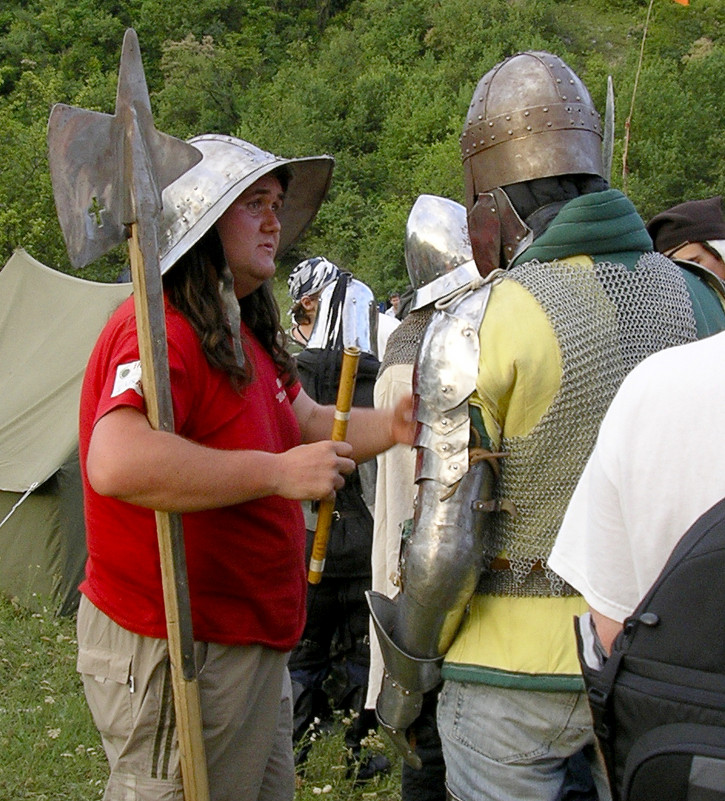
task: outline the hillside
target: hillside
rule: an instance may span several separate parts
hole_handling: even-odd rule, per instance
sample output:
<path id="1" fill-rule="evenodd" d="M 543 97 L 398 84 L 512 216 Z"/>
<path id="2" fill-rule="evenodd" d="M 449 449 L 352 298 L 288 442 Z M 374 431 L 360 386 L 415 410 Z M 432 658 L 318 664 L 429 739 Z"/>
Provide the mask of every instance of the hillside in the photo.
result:
<path id="1" fill-rule="evenodd" d="M 462 200 L 458 139 L 472 91 L 480 75 L 503 57 L 520 49 L 545 48 L 562 55 L 584 77 L 600 110 L 604 107 L 607 74 L 613 76 L 616 98 L 616 139 L 612 183 L 626 190 L 644 217 L 685 198 L 725 193 L 725 171 L 722 166 L 725 68 L 725 0 L 692 0 L 688 8 L 669 0 L 654 0 L 632 121 L 625 188 L 622 172 L 623 142 L 649 3 L 641 0 L 490 0 L 484 4 L 463 0 L 248 0 L 182 0 L 170 5 L 160 0 L 6 0 L 0 13 L 0 155 L 0 264 L 20 245 L 47 264 L 69 270 L 53 207 L 45 150 L 45 129 L 51 104 L 59 101 L 107 112 L 113 111 L 119 53 L 124 29 L 132 25 L 139 34 L 157 127 L 182 138 L 205 131 L 230 132 L 283 155 L 333 154 L 337 163 L 330 196 L 311 231 L 280 267 L 282 277 L 296 259 L 321 252 L 369 282 L 380 296 L 405 280 L 402 246 L 405 219 L 415 197 L 425 191 Z M 113 280 L 125 258 L 120 252 L 99 262 L 85 276 Z"/>

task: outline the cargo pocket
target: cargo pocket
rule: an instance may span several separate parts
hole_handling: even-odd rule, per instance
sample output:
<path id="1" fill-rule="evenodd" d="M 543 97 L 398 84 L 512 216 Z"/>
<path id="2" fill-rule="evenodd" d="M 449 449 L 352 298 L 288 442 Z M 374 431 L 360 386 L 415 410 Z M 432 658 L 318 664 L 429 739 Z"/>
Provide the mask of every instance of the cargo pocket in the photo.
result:
<path id="1" fill-rule="evenodd" d="M 86 698 L 92 714 L 95 725 L 104 738 L 127 737 L 132 728 L 133 720 L 131 697 L 131 676 L 132 656 L 119 654 L 97 646 L 80 646 L 76 666 L 77 670 L 82 676 Z"/>

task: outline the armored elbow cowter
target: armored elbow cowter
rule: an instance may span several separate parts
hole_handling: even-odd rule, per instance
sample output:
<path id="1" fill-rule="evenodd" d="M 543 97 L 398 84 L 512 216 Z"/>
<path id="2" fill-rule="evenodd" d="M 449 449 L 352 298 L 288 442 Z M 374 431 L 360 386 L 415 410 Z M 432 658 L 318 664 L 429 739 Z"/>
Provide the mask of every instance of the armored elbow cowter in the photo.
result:
<path id="1" fill-rule="evenodd" d="M 385 674 L 376 707 L 377 718 L 409 764 L 420 768 L 420 762 L 407 741 L 406 730 L 419 714 L 423 694 L 440 683 L 440 665 L 459 627 L 482 568 L 485 515 L 492 494 L 494 473 L 491 463 L 485 459 L 469 464 L 470 421 L 467 401 L 475 388 L 479 351 L 478 333 L 490 290 L 490 282 L 454 298 L 446 308 L 438 308 L 424 333 L 414 377 L 414 390 L 418 400 L 418 422 L 416 479 L 418 490 L 412 532 L 404 547 L 401 562 L 401 592 L 392 600 L 378 593 L 368 592 L 369 605 L 385 663 Z"/>

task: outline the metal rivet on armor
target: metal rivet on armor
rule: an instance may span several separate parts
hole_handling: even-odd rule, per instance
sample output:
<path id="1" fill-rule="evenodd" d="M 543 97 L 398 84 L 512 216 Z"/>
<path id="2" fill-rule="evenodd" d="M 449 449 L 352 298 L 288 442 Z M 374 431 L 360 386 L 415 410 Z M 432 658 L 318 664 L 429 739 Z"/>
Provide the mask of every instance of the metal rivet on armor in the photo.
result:
<path id="1" fill-rule="evenodd" d="M 496 136 L 495 138 L 495 135 L 493 135 L 489 138 L 491 138 L 491 140 L 495 140 Z"/>
<path id="2" fill-rule="evenodd" d="M 509 129 L 508 131 L 508 135 L 513 135 L 513 130 Z"/>
<path id="3" fill-rule="evenodd" d="M 492 207 L 489 209 L 491 213 L 495 215 L 497 212 L 497 211 L 496 207 Z"/>
<path id="4" fill-rule="evenodd" d="M 483 115 L 481 114 L 479 114 L 478 117 L 479 120 L 482 120 L 483 119 Z"/>
<path id="5" fill-rule="evenodd" d="M 547 127 L 551 127 L 552 125 L 552 123 L 551 122 L 547 122 Z"/>
<path id="6" fill-rule="evenodd" d="M 521 239 L 521 235 L 517 235 L 516 238 L 517 241 L 520 241 Z"/>
<path id="7" fill-rule="evenodd" d="M 442 418 L 440 422 L 440 424 L 442 427 L 446 427 L 450 425 L 450 420 L 447 418 Z"/>
<path id="8" fill-rule="evenodd" d="M 524 112 L 524 116 L 527 117 L 531 114 L 530 113 L 528 110 Z"/>
<path id="9" fill-rule="evenodd" d="M 556 82 L 560 84 L 561 83 L 561 79 L 559 77 L 558 79 L 557 77 Z"/>
<path id="10" fill-rule="evenodd" d="M 444 394 L 448 394 L 450 393 L 452 389 L 451 386 L 443 386 L 441 389 L 441 390 Z"/>
<path id="11" fill-rule="evenodd" d="M 544 113 L 546 113 L 550 110 L 549 109 L 548 107 L 544 107 L 543 110 Z"/>
<path id="12" fill-rule="evenodd" d="M 488 125 L 490 126 L 488 127 L 493 127 L 494 123 L 491 121 L 489 121 Z"/>
<path id="13" fill-rule="evenodd" d="M 565 95 L 561 95 L 561 99 L 564 101 L 568 100 L 567 99 L 567 96 Z"/>
<path id="14" fill-rule="evenodd" d="M 570 79 L 569 82 L 572 85 L 574 85 L 574 80 L 572 79 Z"/>
<path id="15" fill-rule="evenodd" d="M 577 101 L 581 101 L 581 97 L 577 95 L 576 98 Z"/>
<path id="16" fill-rule="evenodd" d="M 506 115 L 505 119 L 508 121 L 512 120 L 510 115 Z"/>
<path id="17" fill-rule="evenodd" d="M 526 130 L 531 131 L 532 129 L 532 125 L 531 127 L 530 125 L 526 127 Z"/>

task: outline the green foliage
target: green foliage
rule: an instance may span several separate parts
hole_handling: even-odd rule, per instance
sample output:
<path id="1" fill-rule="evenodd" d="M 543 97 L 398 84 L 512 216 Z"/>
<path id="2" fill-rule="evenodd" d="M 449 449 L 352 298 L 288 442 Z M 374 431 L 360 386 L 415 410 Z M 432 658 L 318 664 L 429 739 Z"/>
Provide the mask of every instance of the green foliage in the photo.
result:
<path id="1" fill-rule="evenodd" d="M 0 146 L 0 264 L 20 245 L 44 262 L 69 270 L 51 199 L 44 140 L 48 111 L 58 101 L 108 112 L 113 111 L 120 45 L 125 26 L 138 31 L 157 127 L 181 138 L 207 131 L 231 132 L 283 156 L 302 156 L 326 152 L 335 156 L 336 168 L 329 198 L 308 233 L 281 261 L 282 276 L 300 258 L 322 252 L 368 281 L 379 297 L 406 282 L 402 240 L 407 212 L 419 193 L 441 194 L 460 201 L 463 192 L 458 140 L 472 92 L 482 74 L 504 57 L 522 49 L 549 49 L 563 56 L 584 78 L 599 109 L 604 107 L 607 75 L 613 75 L 616 97 L 616 137 L 612 184 L 623 187 L 622 154 L 649 0 L 435 0 L 179 0 L 171 5 L 163 0 L 10 0 L 0 11 L 0 123 L 5 134 Z M 652 7 L 641 74 L 631 120 L 626 189 L 645 218 L 673 202 L 725 192 L 722 162 L 725 0 L 699 0 L 686 8 L 670 0 L 656 0 Z M 121 251 L 94 264 L 84 275 L 112 280 L 124 264 Z"/>
<path id="2" fill-rule="evenodd" d="M 94 801 L 101 797 L 106 775 L 105 757 L 86 705 L 79 677 L 75 670 L 76 651 L 74 621 L 68 618 L 56 618 L 48 611 L 33 613 L 0 596 L 1 637 L 0 682 L 3 688 L 0 710 L 0 797 L 7 799 L 34 799 L 38 801 Z"/>

